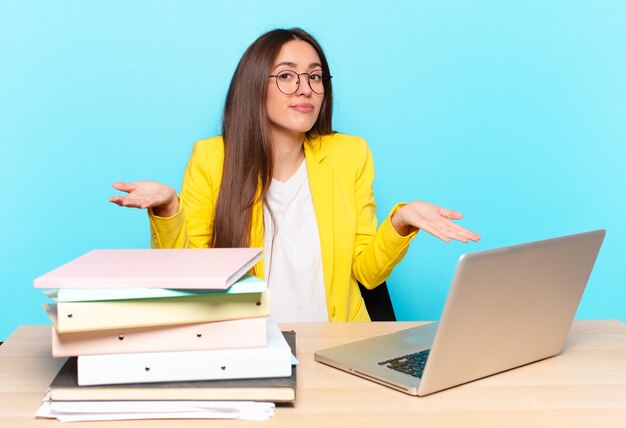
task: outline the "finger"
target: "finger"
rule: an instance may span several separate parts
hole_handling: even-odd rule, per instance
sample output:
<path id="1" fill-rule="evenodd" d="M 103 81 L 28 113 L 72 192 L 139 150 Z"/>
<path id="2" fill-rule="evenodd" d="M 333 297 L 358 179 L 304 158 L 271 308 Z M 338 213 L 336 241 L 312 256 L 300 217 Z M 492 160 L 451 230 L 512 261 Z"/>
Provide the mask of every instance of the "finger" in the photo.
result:
<path id="1" fill-rule="evenodd" d="M 120 191 L 129 192 L 133 190 L 135 186 L 130 183 L 120 182 L 116 182 L 112 184 L 112 187 Z"/>
<path id="2" fill-rule="evenodd" d="M 477 234 L 455 223 L 449 221 L 448 226 L 451 231 L 465 237 L 470 240 L 477 242 L 480 240 L 480 236 Z"/>
<path id="3" fill-rule="evenodd" d="M 128 196 L 115 196 L 109 199 L 118 205 L 123 207 L 136 208 L 142 208 L 142 204 L 144 203 L 144 198 L 135 198 Z"/>
<path id="4" fill-rule="evenodd" d="M 477 234 L 453 222 L 449 221 L 447 223 L 456 233 L 460 233 L 468 239 L 477 242 L 480 240 L 480 236 Z M 458 220 L 463 218 L 463 214 L 457 211 L 451 210 L 444 208 L 440 208 L 440 214 L 444 217 L 446 217 L 452 220 Z"/>
<path id="5" fill-rule="evenodd" d="M 434 228 L 432 224 L 424 224 L 420 229 L 445 242 L 449 244 L 450 240 L 445 233 L 442 233 L 442 232 L 439 228 L 435 227 Z"/>
<path id="6" fill-rule="evenodd" d="M 458 220 L 463 218 L 463 214 L 457 211 L 452 210 L 444 208 L 440 208 L 440 214 L 444 217 L 452 219 Z"/>
<path id="7" fill-rule="evenodd" d="M 422 229 L 435 236 L 447 242 L 454 240 L 460 241 L 466 243 L 470 240 L 477 242 L 479 238 L 479 236 L 472 232 L 448 220 L 426 224 Z"/>
<path id="8" fill-rule="evenodd" d="M 441 225 L 437 230 L 438 234 L 445 237 L 449 241 L 454 240 L 463 242 L 467 243 L 470 238 L 461 230 L 447 226 L 448 225 Z"/>
<path id="9" fill-rule="evenodd" d="M 455 225 L 458 227 L 457 232 L 468 238 L 470 240 L 477 242 L 480 240 L 480 236 L 474 232 L 465 228 Z"/>
<path id="10" fill-rule="evenodd" d="M 122 198 L 115 196 L 117 197 L 113 197 L 109 198 L 109 201 L 119 206 L 123 206 L 122 202 Z"/>
<path id="11" fill-rule="evenodd" d="M 127 198 L 121 197 L 113 197 L 109 198 L 109 201 L 117 205 L 122 207 L 139 208 L 136 203 L 132 200 Z"/>
<path id="12" fill-rule="evenodd" d="M 457 232 L 458 231 L 447 231 L 445 234 L 448 239 L 460 241 L 464 243 L 467 243 L 469 239 L 465 234 Z"/>
<path id="13" fill-rule="evenodd" d="M 469 234 L 469 239 L 473 241 L 473 242 L 477 242 L 481 239 L 479 235 L 473 232 L 469 231 L 468 230 Z"/>

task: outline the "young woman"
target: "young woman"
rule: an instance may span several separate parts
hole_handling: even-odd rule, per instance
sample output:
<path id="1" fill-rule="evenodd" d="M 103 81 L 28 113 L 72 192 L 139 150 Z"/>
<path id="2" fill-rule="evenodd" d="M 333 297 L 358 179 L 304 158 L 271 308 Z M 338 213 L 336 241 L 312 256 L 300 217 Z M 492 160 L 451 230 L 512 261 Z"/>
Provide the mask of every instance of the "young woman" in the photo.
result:
<path id="1" fill-rule="evenodd" d="M 460 213 L 419 201 L 395 206 L 378 228 L 373 191 L 374 166 L 371 153 L 364 139 L 334 132 L 332 128 L 332 83 L 327 60 L 319 44 L 310 34 L 298 28 L 273 30 L 259 37 L 245 52 L 236 69 L 226 97 L 221 136 L 199 141 L 195 145 L 185 173 L 180 198 L 172 187 L 152 181 L 113 184 L 114 188 L 128 194 L 110 198 L 111 202 L 127 207 L 148 208 L 153 248 L 215 247 L 264 247 L 264 260 L 254 267 L 253 272 L 267 281 L 272 293 L 272 317 L 278 321 L 368 321 L 369 317 L 356 281 L 368 288 L 374 288 L 385 280 L 404 255 L 419 228 L 443 240 L 477 241 L 479 236 L 451 221 L 463 217 Z"/>

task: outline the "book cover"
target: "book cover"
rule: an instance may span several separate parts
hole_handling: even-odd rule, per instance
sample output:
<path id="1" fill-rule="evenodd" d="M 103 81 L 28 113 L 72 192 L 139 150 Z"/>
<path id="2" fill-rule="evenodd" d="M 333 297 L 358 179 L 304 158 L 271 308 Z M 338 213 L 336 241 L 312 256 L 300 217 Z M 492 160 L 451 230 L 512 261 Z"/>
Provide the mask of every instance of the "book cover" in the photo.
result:
<path id="1" fill-rule="evenodd" d="M 43 305 L 58 332 L 63 333 L 124 328 L 144 327 L 164 325 L 173 325 L 231 320 L 245 318 L 267 317 L 270 313 L 270 289 L 260 293 L 227 294 L 223 293 L 195 296 L 168 298 L 120 300 L 113 301 L 63 302 L 55 304 Z"/>
<path id="2" fill-rule="evenodd" d="M 204 248 L 202 249 L 127 249 L 93 250 L 35 279 L 34 284 L 35 288 L 162 288 L 185 289 L 226 289 L 253 267 L 263 254 L 260 248 Z"/>
<path id="3" fill-rule="evenodd" d="M 296 397 L 297 375 L 297 365 L 292 365 L 290 377 L 251 379 L 199 381 L 123 384 L 119 385 L 79 386 L 77 374 L 77 359 L 73 356 L 64 364 L 50 385 L 51 398 L 55 401 L 99 401 L 170 400 L 243 400 L 266 401 L 278 403 L 294 403 Z M 296 356 L 296 335 L 294 331 L 282 333 L 289 344 L 292 352 Z"/>
<path id="4" fill-rule="evenodd" d="M 140 353 L 78 356 L 78 385 L 91 385 L 199 380 L 234 379 L 284 377 L 291 376 L 291 350 L 276 324 L 268 319 L 267 334 L 267 345 L 261 348 L 231 349 L 151 353 Z"/>
<path id="5" fill-rule="evenodd" d="M 121 328 L 113 330 L 104 330 L 70 333 L 59 333 L 52 327 L 52 357 L 62 357 L 83 355 L 152 352 L 183 351 L 217 349 L 256 348 L 266 346 L 267 340 L 267 324 L 265 317 L 230 320 L 206 323 L 138 328 Z"/>

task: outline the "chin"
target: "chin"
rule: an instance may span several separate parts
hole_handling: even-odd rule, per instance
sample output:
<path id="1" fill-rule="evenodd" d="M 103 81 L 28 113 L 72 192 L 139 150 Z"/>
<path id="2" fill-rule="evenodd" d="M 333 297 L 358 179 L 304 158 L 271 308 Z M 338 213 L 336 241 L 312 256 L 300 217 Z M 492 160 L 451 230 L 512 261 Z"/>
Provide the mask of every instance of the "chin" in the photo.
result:
<path id="1" fill-rule="evenodd" d="M 313 127 L 315 123 L 310 123 L 312 124 L 301 124 L 295 125 L 285 126 L 282 128 L 292 133 L 306 133 L 310 131 Z"/>
<path id="2" fill-rule="evenodd" d="M 314 126 L 317 119 L 316 117 L 315 120 L 299 120 L 274 122 L 273 124 L 277 129 L 281 129 L 290 133 L 306 133 L 310 131 Z"/>
<path id="3" fill-rule="evenodd" d="M 307 121 L 307 122 L 294 125 L 294 130 L 297 130 L 297 132 L 301 132 L 305 133 L 310 131 L 314 126 L 315 125 L 315 121 Z"/>

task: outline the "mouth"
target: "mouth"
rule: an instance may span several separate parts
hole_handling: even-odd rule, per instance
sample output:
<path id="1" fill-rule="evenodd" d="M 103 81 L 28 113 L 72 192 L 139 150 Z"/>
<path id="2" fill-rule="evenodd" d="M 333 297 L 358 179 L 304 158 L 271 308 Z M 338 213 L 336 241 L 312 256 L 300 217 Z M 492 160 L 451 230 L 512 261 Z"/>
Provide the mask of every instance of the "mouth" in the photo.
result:
<path id="1" fill-rule="evenodd" d="M 309 113 L 314 111 L 315 110 L 315 106 L 311 104 L 307 103 L 299 103 L 301 104 L 296 104 L 289 107 L 299 112 L 305 113 Z"/>

